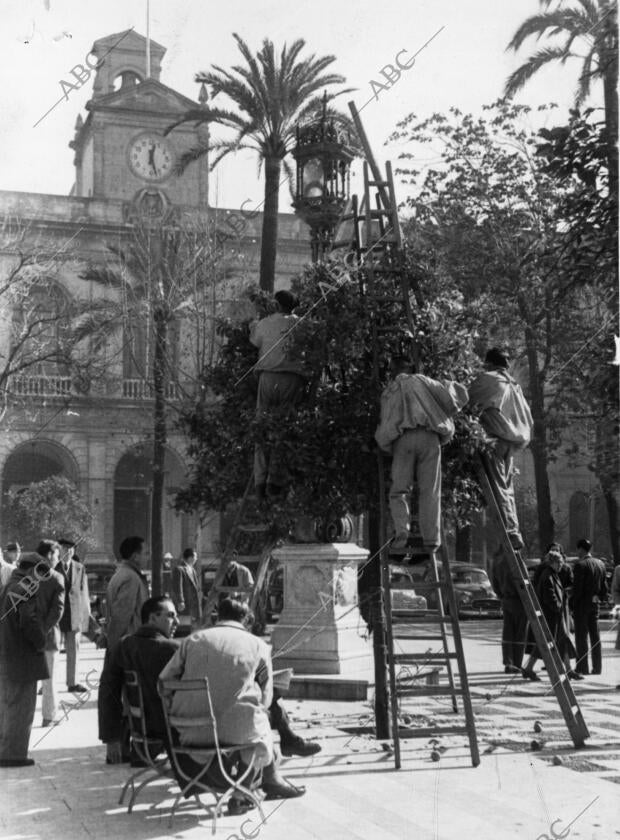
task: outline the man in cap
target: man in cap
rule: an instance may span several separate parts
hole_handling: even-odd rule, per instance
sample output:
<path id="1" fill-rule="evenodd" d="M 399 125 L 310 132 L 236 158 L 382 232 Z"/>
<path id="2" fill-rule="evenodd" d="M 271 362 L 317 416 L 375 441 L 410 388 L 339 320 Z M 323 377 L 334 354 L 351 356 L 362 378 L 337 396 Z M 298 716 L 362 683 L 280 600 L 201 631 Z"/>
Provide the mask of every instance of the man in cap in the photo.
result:
<path id="1" fill-rule="evenodd" d="M 413 480 L 417 482 L 419 501 L 419 522 L 424 545 L 430 553 L 440 546 L 441 488 L 441 446 L 451 439 L 455 430 L 452 418 L 468 400 L 466 388 L 453 381 L 440 382 L 415 372 L 415 366 L 406 357 L 395 357 L 392 362 L 393 379 L 384 390 L 381 399 L 381 421 L 374 437 L 382 450 L 392 455 L 391 484 L 389 500 L 395 534 L 392 549 L 405 548 L 410 535 L 410 520 L 409 497 Z"/>
<path id="2" fill-rule="evenodd" d="M 600 604 L 606 601 L 608 593 L 605 564 L 591 555 L 592 543 L 587 539 L 580 539 L 577 543 L 578 559 L 573 566 L 573 580 L 572 601 L 577 659 L 576 670 L 579 674 L 587 675 L 589 671 L 588 655 L 590 652 L 592 663 L 592 674 L 599 675 L 602 671 L 602 652 L 599 627 L 598 623 Z"/>
<path id="3" fill-rule="evenodd" d="M 90 601 L 87 576 L 84 565 L 74 560 L 75 544 L 71 539 L 60 539 L 61 553 L 60 560 L 55 569 L 62 577 L 65 588 L 65 598 L 64 609 L 59 624 L 60 631 L 64 634 L 67 663 L 66 676 L 68 691 L 73 692 L 85 692 L 88 690 L 76 681 L 76 674 L 79 658 L 79 644 L 81 634 L 91 631 L 95 628 L 100 631 L 90 612 Z"/>
<path id="4" fill-rule="evenodd" d="M 289 290 L 280 290 L 275 295 L 277 311 L 253 324 L 250 333 L 250 340 L 258 349 L 260 357 L 255 367 L 259 375 L 257 403 L 257 416 L 269 414 L 278 416 L 283 422 L 294 413 L 304 394 L 305 382 L 302 363 L 292 357 L 290 350 L 290 334 L 300 320 L 293 312 L 298 305 L 298 298 Z M 283 458 L 257 445 L 255 449 L 254 478 L 258 500 L 264 500 L 267 494 L 274 496 L 280 494 L 287 481 L 288 472 Z"/>
<path id="5" fill-rule="evenodd" d="M 478 375 L 470 387 L 470 405 L 479 412 L 481 425 L 494 440 L 492 451 L 485 458 L 488 478 L 500 507 L 511 543 L 516 550 L 523 548 L 523 540 L 520 531 L 516 507 L 513 482 L 514 464 L 514 454 L 528 445 L 532 435 L 533 421 L 528 404 L 519 385 L 508 371 L 510 362 L 508 354 L 495 346 L 487 351 L 485 359 L 485 370 Z"/>

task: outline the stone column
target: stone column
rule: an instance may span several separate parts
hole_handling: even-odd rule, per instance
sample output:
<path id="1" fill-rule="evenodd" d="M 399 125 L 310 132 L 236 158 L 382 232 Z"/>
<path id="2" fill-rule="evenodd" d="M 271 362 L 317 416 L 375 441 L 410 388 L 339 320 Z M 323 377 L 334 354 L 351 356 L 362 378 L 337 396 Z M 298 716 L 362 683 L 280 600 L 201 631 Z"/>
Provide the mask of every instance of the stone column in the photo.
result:
<path id="1" fill-rule="evenodd" d="M 357 601 L 357 574 L 359 565 L 367 558 L 369 552 L 351 543 L 305 543 L 286 545 L 274 551 L 274 557 L 281 563 L 284 570 L 284 608 L 272 635 L 274 669 L 293 668 L 296 674 L 328 674 L 370 679 L 374 673 L 371 644 L 362 638 L 366 631 L 366 625 L 359 611 Z"/>

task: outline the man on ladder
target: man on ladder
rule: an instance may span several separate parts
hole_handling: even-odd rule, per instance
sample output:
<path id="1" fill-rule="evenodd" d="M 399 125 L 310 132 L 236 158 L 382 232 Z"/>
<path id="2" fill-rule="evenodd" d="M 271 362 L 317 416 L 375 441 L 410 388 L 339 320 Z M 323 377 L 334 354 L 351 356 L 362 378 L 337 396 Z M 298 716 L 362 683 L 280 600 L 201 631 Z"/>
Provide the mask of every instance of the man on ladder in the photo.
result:
<path id="1" fill-rule="evenodd" d="M 522 549 L 523 543 L 518 521 L 513 484 L 514 454 L 527 446 L 530 442 L 533 424 L 532 416 L 527 402 L 519 385 L 508 372 L 509 358 L 507 353 L 495 347 L 488 350 L 485 359 L 486 370 L 479 374 L 470 387 L 470 404 L 481 412 L 480 421 L 484 429 L 494 440 L 493 450 L 485 455 L 484 460 L 489 481 L 500 506 L 510 541 L 515 550 Z"/>
<path id="2" fill-rule="evenodd" d="M 431 553 L 440 546 L 441 500 L 441 446 L 452 439 L 455 429 L 452 418 L 468 400 L 467 389 L 455 382 L 441 382 L 416 373 L 411 362 L 406 357 L 395 357 L 392 363 L 394 378 L 383 391 L 381 402 L 381 421 L 375 436 L 379 446 L 383 451 L 392 455 L 392 484 L 389 496 L 390 509 L 395 530 L 393 549 L 405 548 L 410 536 L 410 512 L 408 499 L 414 476 L 419 489 L 419 521 L 424 545 Z"/>

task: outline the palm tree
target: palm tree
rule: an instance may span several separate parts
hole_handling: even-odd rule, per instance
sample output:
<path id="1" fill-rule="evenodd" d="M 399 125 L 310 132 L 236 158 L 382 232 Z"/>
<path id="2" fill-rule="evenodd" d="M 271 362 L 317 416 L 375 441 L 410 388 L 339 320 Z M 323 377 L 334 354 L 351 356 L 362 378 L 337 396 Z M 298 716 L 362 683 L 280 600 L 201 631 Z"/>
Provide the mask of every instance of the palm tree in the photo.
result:
<path id="1" fill-rule="evenodd" d="M 559 0 L 556 8 L 549 10 L 553 0 L 539 0 L 544 12 L 530 17 L 523 22 L 514 35 L 507 48 L 517 51 L 528 37 L 535 35 L 539 39 L 544 35 L 565 37 L 563 46 L 547 46 L 534 53 L 509 77 L 505 85 L 505 96 L 512 97 L 542 67 L 557 59 L 563 64 L 571 57 L 581 58 L 583 62 L 575 97 L 575 106 L 580 107 L 589 95 L 593 78 L 601 78 L 603 82 L 607 143 L 607 154 L 612 194 L 616 196 L 618 185 L 618 153 L 617 146 L 618 124 L 618 57 L 617 0 L 576 0 L 577 6 L 565 7 L 563 0 Z M 576 41 L 587 44 L 585 55 L 579 55 L 572 50 Z"/>
<path id="2" fill-rule="evenodd" d="M 318 114 L 324 103 L 352 89 L 326 94 L 323 100 L 316 91 L 346 81 L 342 75 L 324 72 L 335 60 L 334 56 L 298 58 L 306 42 L 299 38 L 289 47 L 285 44 L 279 56 L 270 39 L 264 39 L 261 49 L 255 57 L 240 36 L 233 34 L 246 65 L 236 65 L 228 71 L 214 64 L 211 72 L 197 73 L 196 80 L 210 86 L 212 95 L 225 94 L 240 112 L 206 107 L 188 112 L 182 119 L 167 129 L 167 133 L 182 122 L 193 121 L 197 123 L 214 122 L 235 130 L 235 137 L 210 144 L 204 142 L 183 154 L 177 164 L 177 172 L 182 173 L 189 163 L 203 156 L 211 149 L 217 151 L 211 169 L 227 154 L 246 148 L 256 151 L 259 157 L 259 167 L 265 166 L 265 182 L 260 269 L 260 288 L 273 292 L 278 226 L 279 187 L 283 167 L 290 184 L 293 172 L 286 159 L 295 144 L 296 125 Z M 351 127 L 346 115 L 328 109 L 327 113 L 335 122 Z"/>

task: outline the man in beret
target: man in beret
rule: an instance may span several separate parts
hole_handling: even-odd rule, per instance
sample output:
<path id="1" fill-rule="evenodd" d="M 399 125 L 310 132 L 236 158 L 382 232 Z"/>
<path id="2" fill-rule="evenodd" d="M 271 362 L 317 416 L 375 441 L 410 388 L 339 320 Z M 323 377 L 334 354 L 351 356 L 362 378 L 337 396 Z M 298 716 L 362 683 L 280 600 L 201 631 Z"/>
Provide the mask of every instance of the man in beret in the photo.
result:
<path id="1" fill-rule="evenodd" d="M 250 341 L 258 348 L 259 354 L 256 370 L 259 376 L 257 403 L 257 416 L 269 414 L 278 416 L 283 422 L 294 413 L 304 394 L 305 380 L 302 363 L 292 357 L 290 350 L 290 334 L 300 320 L 293 312 L 298 305 L 298 298 L 289 290 L 282 290 L 275 293 L 276 312 L 254 323 L 250 332 Z M 258 445 L 255 449 L 254 476 L 257 497 L 261 502 L 268 496 L 278 496 L 286 484 L 288 473 L 284 459 Z"/>
<path id="2" fill-rule="evenodd" d="M 481 425 L 494 440 L 493 450 L 486 457 L 487 474 L 502 513 L 510 540 L 516 551 L 524 546 L 520 530 L 516 508 L 513 479 L 514 467 L 514 454 L 528 445 L 532 435 L 533 421 L 529 406 L 519 385 L 508 371 L 510 360 L 508 354 L 495 346 L 487 351 L 485 359 L 485 370 L 478 375 L 470 387 L 470 405 L 479 412 Z"/>

